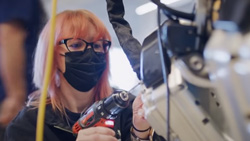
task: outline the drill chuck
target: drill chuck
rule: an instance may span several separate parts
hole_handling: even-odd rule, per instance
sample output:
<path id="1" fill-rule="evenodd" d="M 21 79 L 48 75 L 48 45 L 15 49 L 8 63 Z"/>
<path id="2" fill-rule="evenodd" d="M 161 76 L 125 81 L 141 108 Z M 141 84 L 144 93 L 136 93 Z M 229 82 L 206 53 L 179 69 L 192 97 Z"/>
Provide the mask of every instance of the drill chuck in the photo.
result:
<path id="1" fill-rule="evenodd" d="M 111 95 L 111 96 L 104 100 L 103 105 L 105 106 L 103 106 L 106 111 L 111 115 L 114 116 L 118 114 L 118 113 L 129 105 L 129 94 L 125 91 L 115 91 L 117 92 Z"/>

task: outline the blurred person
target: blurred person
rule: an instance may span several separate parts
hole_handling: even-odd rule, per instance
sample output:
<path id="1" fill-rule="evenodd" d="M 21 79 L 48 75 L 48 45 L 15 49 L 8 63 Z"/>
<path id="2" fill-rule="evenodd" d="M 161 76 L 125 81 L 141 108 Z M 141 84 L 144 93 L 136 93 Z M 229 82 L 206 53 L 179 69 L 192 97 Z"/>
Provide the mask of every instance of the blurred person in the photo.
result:
<path id="1" fill-rule="evenodd" d="M 32 68 L 33 62 L 32 55 L 37 43 L 38 37 L 38 33 L 41 28 L 42 20 L 45 16 L 42 5 L 39 0 L 0 0 L 0 140 L 3 140 L 4 129 L 8 124 L 17 114 L 22 108 L 27 97 L 27 94 L 32 92 L 35 89 L 32 83 Z"/>
<path id="2" fill-rule="evenodd" d="M 76 121 L 80 118 L 81 113 L 85 111 L 95 102 L 109 96 L 114 90 L 110 85 L 108 80 L 109 74 L 109 49 L 111 46 L 111 38 L 109 33 L 103 23 L 92 13 L 86 10 L 67 10 L 56 15 L 56 22 L 53 63 L 52 72 L 50 77 L 50 81 L 47 93 L 48 93 L 46 104 L 44 131 L 44 140 L 49 141 L 100 141 L 116 141 L 115 133 L 112 129 L 105 127 L 92 127 L 80 130 L 77 136 L 73 136 L 72 127 Z M 129 107 L 125 109 L 117 116 L 114 128 L 121 131 L 121 141 L 144 140 L 152 140 L 152 135 L 155 140 L 161 140 L 157 134 L 153 135 L 153 131 L 148 123 L 144 118 L 142 108 L 143 104 L 139 95 L 134 99 L 135 96 L 129 95 L 132 97 Z M 38 90 L 32 94 L 27 104 L 13 121 L 7 127 L 5 139 L 8 141 L 17 141 L 21 140 L 30 141 L 34 141 L 36 137 L 36 131 L 37 115 L 39 103 L 39 99 L 41 92 Z M 35 54 L 34 76 L 33 80 L 37 88 L 42 89 L 43 85 L 50 32 L 50 20 L 41 32 Z"/>

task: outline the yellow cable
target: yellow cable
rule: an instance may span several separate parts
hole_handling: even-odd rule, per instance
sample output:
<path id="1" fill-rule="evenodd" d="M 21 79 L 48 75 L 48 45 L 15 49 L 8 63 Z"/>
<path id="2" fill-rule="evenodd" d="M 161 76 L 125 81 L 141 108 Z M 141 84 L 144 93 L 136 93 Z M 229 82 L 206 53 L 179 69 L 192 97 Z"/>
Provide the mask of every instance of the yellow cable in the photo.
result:
<path id="1" fill-rule="evenodd" d="M 44 122 L 46 106 L 47 92 L 50 78 L 52 69 L 53 54 L 55 33 L 55 22 L 56 16 L 57 0 L 53 0 L 52 5 L 51 26 L 50 31 L 50 36 L 48 52 L 46 67 L 44 80 L 43 83 L 43 87 L 41 95 L 39 107 L 38 112 L 37 122 L 36 135 L 36 141 L 43 141 L 44 127 Z"/>
<path id="2" fill-rule="evenodd" d="M 212 15 L 213 13 L 212 17 L 213 19 L 212 18 L 213 22 L 214 22 L 218 20 L 219 18 L 219 11 L 221 7 L 221 2 L 222 4 L 221 0 L 218 0 L 214 2 L 213 8 L 213 12 Z"/>

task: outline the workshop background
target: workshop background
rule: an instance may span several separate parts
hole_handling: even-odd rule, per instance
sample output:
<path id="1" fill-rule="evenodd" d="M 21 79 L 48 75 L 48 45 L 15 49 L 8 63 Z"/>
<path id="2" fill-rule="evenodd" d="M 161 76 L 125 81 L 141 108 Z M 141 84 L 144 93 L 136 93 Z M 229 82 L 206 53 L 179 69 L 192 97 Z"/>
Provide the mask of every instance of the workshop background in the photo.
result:
<path id="1" fill-rule="evenodd" d="M 110 81 L 111 85 L 125 90 L 129 90 L 136 85 L 139 81 L 136 75 L 133 71 L 125 55 L 120 46 L 117 38 L 111 24 L 108 19 L 107 11 L 106 6 L 106 0 L 58 0 L 57 11 L 58 12 L 66 10 L 82 9 L 86 9 L 92 12 L 100 18 L 104 23 L 108 29 L 111 35 L 112 39 L 112 46 L 110 50 L 111 66 L 110 64 L 111 70 L 111 74 Z M 157 6 L 148 0 L 123 0 L 124 5 L 125 9 L 125 18 L 129 23 L 133 31 L 133 35 L 141 44 L 146 37 L 157 28 Z M 195 0 L 163 0 L 161 1 L 171 7 L 184 12 L 192 12 L 194 8 L 194 4 Z M 52 0 L 43 0 L 43 4 L 48 15 L 52 14 L 51 13 L 51 4 Z"/>

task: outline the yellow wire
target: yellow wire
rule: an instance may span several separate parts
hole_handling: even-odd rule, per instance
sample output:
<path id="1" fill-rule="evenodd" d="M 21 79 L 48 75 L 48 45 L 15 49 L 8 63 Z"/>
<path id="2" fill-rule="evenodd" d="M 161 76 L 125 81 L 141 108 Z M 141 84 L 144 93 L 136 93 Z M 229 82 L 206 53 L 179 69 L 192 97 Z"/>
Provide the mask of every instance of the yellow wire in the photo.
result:
<path id="1" fill-rule="evenodd" d="M 56 16 L 57 0 L 53 0 L 52 5 L 52 6 L 51 25 L 49 45 L 48 52 L 46 67 L 45 73 L 45 77 L 43 83 L 43 87 L 41 95 L 40 103 L 39 105 L 37 121 L 36 136 L 36 141 L 43 141 L 44 127 L 44 122 L 46 106 L 47 92 L 50 78 L 52 69 L 53 54 L 55 33 L 55 20 Z"/>

